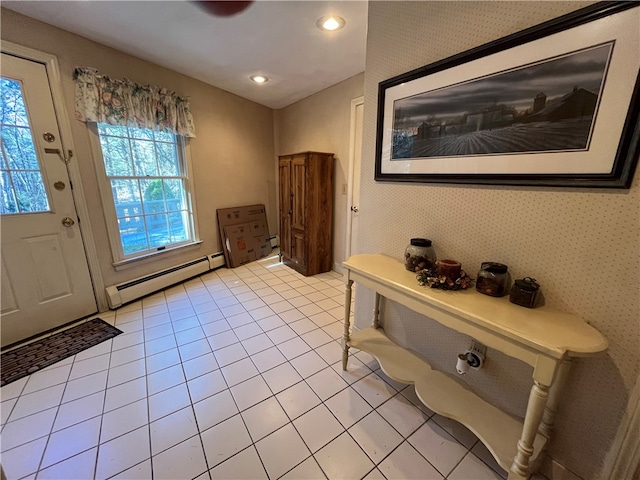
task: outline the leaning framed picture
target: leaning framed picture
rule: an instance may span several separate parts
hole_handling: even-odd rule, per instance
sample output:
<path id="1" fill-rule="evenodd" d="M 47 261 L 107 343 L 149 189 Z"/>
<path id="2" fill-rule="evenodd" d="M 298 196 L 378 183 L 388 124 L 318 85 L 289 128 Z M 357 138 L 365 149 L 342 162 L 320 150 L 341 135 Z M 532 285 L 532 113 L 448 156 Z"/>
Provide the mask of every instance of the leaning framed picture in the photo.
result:
<path id="1" fill-rule="evenodd" d="M 640 150 L 640 4 L 633 2 L 599 3 L 379 83 L 375 177 L 377 181 L 580 187 L 630 188 Z"/>

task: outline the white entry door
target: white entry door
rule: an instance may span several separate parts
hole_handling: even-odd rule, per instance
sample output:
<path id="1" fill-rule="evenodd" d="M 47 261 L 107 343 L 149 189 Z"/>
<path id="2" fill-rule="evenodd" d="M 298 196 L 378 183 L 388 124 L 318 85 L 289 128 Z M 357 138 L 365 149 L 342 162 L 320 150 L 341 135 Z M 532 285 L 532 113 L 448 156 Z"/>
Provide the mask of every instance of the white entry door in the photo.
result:
<path id="1" fill-rule="evenodd" d="M 358 253 L 357 245 L 358 233 L 358 220 L 360 209 L 360 182 L 362 153 L 364 108 L 364 97 L 360 97 L 351 101 L 351 109 L 350 155 L 348 196 L 349 210 L 347 213 L 347 233 L 345 258 Z"/>
<path id="2" fill-rule="evenodd" d="M 7 345 L 94 313 L 97 308 L 77 216 L 66 164 L 54 150 L 65 156 L 57 122 L 46 69 L 43 64 L 2 53 L 0 97 L 1 145 L 0 172 L 1 286 L 0 318 L 1 326 L 1 345 Z"/>

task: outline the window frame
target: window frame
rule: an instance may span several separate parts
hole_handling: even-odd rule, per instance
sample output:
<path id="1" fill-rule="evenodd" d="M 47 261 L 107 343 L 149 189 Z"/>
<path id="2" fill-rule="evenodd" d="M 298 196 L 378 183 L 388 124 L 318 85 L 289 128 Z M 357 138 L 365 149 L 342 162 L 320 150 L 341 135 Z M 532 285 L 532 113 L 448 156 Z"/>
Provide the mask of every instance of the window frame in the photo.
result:
<path id="1" fill-rule="evenodd" d="M 195 199 L 189 139 L 175 133 L 179 159 L 182 166 L 185 179 L 184 185 L 185 193 L 185 201 L 190 221 L 192 240 L 168 245 L 161 250 L 151 251 L 147 250 L 140 252 L 128 254 L 124 253 L 121 240 L 115 203 L 113 197 L 110 181 L 107 175 L 97 122 L 87 123 L 90 133 L 90 141 L 97 174 L 98 186 L 102 203 L 112 256 L 112 264 L 117 271 L 148 261 L 156 260 L 158 256 L 165 256 L 178 253 L 201 244 L 198 227 L 196 205 Z"/>

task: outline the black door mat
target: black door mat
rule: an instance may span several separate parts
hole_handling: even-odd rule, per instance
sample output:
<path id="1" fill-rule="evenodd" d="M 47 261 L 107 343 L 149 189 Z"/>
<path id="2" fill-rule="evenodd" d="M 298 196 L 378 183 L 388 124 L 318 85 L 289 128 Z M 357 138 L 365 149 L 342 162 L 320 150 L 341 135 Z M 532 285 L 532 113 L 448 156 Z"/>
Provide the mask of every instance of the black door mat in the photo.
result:
<path id="1" fill-rule="evenodd" d="M 36 372 L 44 368 L 123 333 L 123 332 L 98 317 L 89 321 L 7 352 L 0 355 L 0 386 L 6 385 L 25 376 Z"/>

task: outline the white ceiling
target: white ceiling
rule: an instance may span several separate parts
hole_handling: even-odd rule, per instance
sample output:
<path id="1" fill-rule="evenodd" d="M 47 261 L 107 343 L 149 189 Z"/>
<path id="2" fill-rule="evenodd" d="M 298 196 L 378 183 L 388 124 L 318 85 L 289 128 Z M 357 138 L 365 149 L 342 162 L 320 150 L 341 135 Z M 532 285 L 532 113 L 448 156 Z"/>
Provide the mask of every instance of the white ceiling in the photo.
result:
<path id="1" fill-rule="evenodd" d="M 367 1 L 281 1 L 259 0 L 237 15 L 224 17 L 212 15 L 192 1 L 10 1 L 2 0 L 2 6 L 154 63 L 161 65 L 274 109 L 281 108 L 364 71 L 367 15 Z M 341 31 L 323 32 L 316 27 L 316 20 L 328 14 L 340 15 L 347 22 Z M 258 73 L 267 75 L 271 81 L 259 86 L 249 80 L 249 76 Z"/>

